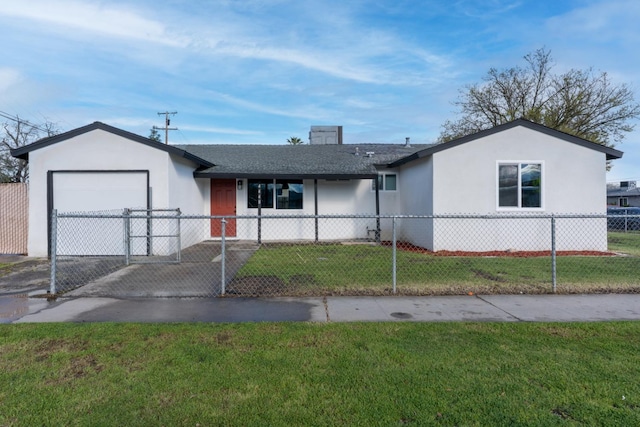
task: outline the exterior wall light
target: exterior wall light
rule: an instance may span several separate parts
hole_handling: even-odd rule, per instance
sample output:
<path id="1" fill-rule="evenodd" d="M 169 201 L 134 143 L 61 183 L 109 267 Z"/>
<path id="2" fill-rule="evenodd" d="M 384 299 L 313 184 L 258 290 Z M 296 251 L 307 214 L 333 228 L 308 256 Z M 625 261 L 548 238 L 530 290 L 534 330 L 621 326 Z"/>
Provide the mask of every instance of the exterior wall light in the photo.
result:
<path id="1" fill-rule="evenodd" d="M 237 188 L 238 190 L 242 190 L 243 186 L 243 180 L 238 180 L 237 183 Z"/>

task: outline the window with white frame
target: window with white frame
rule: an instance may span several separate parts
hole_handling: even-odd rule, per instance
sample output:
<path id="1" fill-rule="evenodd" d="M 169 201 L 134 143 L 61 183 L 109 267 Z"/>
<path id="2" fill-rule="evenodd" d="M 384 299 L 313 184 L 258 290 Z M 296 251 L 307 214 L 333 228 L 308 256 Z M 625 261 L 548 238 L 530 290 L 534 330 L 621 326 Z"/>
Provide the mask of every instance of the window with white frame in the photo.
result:
<path id="1" fill-rule="evenodd" d="M 623 207 L 627 207 L 628 205 L 628 198 L 626 197 L 620 197 L 619 200 L 618 206 Z"/>
<path id="2" fill-rule="evenodd" d="M 536 162 L 506 162 L 498 164 L 498 208 L 521 208 L 525 209 L 536 208 L 542 208 L 542 163 Z"/>
<path id="3" fill-rule="evenodd" d="M 397 175 L 394 173 L 383 173 L 378 175 L 377 182 L 379 191 L 397 191 Z M 372 180 L 372 190 L 375 191 L 375 187 L 376 181 Z"/>
<path id="4" fill-rule="evenodd" d="M 303 209 L 303 180 L 277 179 L 279 180 L 263 179 L 260 180 L 248 179 L 248 208 L 258 208 L 259 200 L 262 208 L 267 208 L 286 209 Z"/>

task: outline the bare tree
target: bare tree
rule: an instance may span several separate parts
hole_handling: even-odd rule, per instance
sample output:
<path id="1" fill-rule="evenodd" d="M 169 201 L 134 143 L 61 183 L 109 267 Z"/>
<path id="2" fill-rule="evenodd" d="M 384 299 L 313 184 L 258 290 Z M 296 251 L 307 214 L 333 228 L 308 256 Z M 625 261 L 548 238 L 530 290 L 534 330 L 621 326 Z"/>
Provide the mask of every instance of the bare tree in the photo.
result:
<path id="1" fill-rule="evenodd" d="M 287 143 L 293 145 L 300 145 L 304 143 L 302 139 L 298 137 L 291 137 L 287 139 Z"/>
<path id="2" fill-rule="evenodd" d="M 470 85 L 461 90 L 460 97 L 455 103 L 460 109 L 461 118 L 455 121 L 447 121 L 444 125 L 439 140 L 443 142 L 493 127 L 519 118 L 523 118 L 606 146 L 612 146 L 623 139 L 626 133 L 631 132 L 634 126 L 631 122 L 640 116 L 640 105 L 634 102 L 634 94 L 628 86 L 613 84 L 606 72 L 595 73 L 593 69 L 581 70 L 572 69 L 562 74 L 552 74 L 553 62 L 550 51 L 542 48 L 524 56 L 525 66 L 510 68 L 500 71 L 492 67 L 483 79 L 483 83 Z"/>
<path id="3" fill-rule="evenodd" d="M 3 135 L 1 135 L 0 148 L 0 182 L 26 182 L 28 179 L 28 163 L 24 160 L 11 157 L 10 150 L 22 147 L 38 140 L 44 137 L 52 136 L 58 133 L 56 126 L 52 122 L 47 122 L 41 125 L 34 125 L 25 120 L 21 119 L 17 116 L 14 119 L 9 116 L 2 116 L 11 120 L 2 124 Z"/>

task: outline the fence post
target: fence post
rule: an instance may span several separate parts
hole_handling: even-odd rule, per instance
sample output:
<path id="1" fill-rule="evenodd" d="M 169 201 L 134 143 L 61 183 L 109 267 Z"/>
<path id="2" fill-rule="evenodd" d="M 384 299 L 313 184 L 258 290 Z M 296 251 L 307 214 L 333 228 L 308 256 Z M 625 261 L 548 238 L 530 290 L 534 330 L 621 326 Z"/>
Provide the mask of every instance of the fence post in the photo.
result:
<path id="1" fill-rule="evenodd" d="M 181 221 L 180 217 L 181 213 L 180 207 L 176 209 L 177 213 L 177 262 L 180 263 L 181 261 Z"/>
<path id="2" fill-rule="evenodd" d="M 556 218 L 552 213 L 551 220 L 551 257 L 552 279 L 552 287 L 553 293 L 556 293 L 557 286 L 556 255 Z"/>
<path id="3" fill-rule="evenodd" d="M 126 266 L 130 266 L 130 257 L 131 247 L 130 245 L 131 241 L 130 218 L 130 208 L 125 208 L 123 212 L 124 226 L 124 240 L 125 258 L 125 262 Z"/>
<path id="4" fill-rule="evenodd" d="M 262 209 L 262 183 L 258 184 L 258 220 L 257 218 L 258 224 L 258 244 L 261 244 L 262 224 L 261 225 Z"/>
<path id="5" fill-rule="evenodd" d="M 314 208 L 315 220 L 314 218 L 315 226 L 315 242 L 319 242 L 319 230 L 318 209 L 318 180 L 314 179 Z"/>
<path id="6" fill-rule="evenodd" d="M 392 253 L 393 263 L 392 261 L 393 267 L 392 275 L 393 287 L 393 294 L 396 294 L 397 276 L 397 249 L 396 222 L 397 217 L 394 216 L 392 219 Z"/>
<path id="7" fill-rule="evenodd" d="M 625 233 L 628 232 L 628 211 L 629 210 L 625 209 L 624 214 L 624 222 L 625 226 L 624 229 Z"/>
<path id="8" fill-rule="evenodd" d="M 225 269 L 226 263 L 226 238 L 225 240 L 226 232 L 226 221 L 225 217 L 221 221 L 221 295 L 224 296 L 226 291 L 226 273 Z"/>
<path id="9" fill-rule="evenodd" d="M 50 238 L 51 250 L 50 249 L 51 257 L 50 280 L 50 288 L 49 293 L 55 296 L 56 292 L 56 284 L 57 252 L 57 209 L 53 209 L 51 217 L 51 234 Z"/>

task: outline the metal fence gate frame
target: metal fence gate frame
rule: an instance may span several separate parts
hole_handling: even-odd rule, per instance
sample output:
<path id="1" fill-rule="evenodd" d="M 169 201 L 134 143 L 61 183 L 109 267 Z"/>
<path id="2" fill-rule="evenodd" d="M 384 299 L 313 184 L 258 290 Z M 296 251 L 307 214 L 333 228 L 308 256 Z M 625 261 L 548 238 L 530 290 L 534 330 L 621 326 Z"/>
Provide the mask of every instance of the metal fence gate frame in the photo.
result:
<path id="1" fill-rule="evenodd" d="M 181 229 L 180 225 L 181 211 L 179 208 L 173 209 L 132 209 L 126 208 L 123 213 L 124 225 L 124 242 L 126 265 L 146 263 L 157 263 L 161 264 L 181 262 Z M 154 244 L 158 239 L 175 239 L 175 260 L 168 257 L 154 257 Z M 175 232 L 172 234 L 154 234 L 154 220 L 175 220 Z M 137 239 L 143 239 L 146 243 L 146 253 L 144 257 L 136 256 L 132 251 L 132 244 Z M 143 234 L 137 234 L 132 226 L 132 221 L 143 221 L 142 228 Z M 156 214 L 165 214 L 159 216 Z"/>

